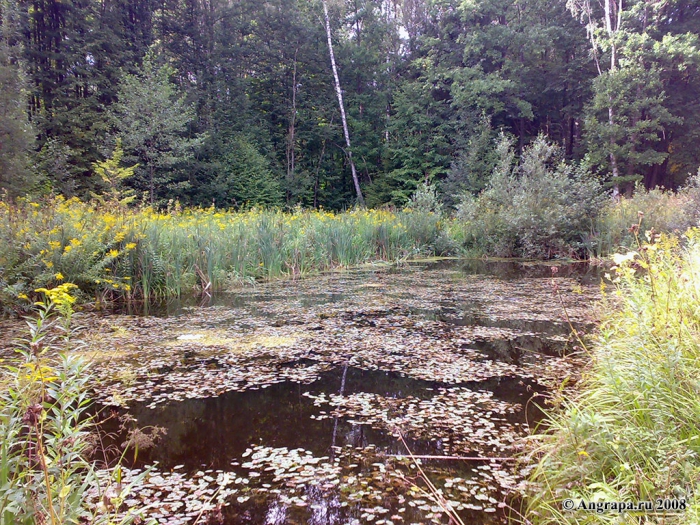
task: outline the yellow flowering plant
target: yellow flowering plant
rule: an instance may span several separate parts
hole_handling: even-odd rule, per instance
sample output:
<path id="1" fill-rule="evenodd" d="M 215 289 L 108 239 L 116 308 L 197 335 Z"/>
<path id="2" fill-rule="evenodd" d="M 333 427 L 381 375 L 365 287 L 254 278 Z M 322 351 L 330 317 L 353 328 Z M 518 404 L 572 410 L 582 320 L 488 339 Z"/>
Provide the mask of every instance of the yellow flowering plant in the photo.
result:
<path id="1" fill-rule="evenodd" d="M 28 336 L 18 341 L 17 351 L 23 360 L 19 365 L 0 367 L 0 456 L 0 524 L 34 525 L 38 523 L 49 525 L 62 525 L 72 523 L 105 523 L 125 525 L 137 516 L 133 512 L 122 519 L 115 519 L 110 513 L 117 510 L 127 497 L 132 487 L 148 474 L 147 470 L 130 485 L 124 487 L 119 479 L 120 465 L 115 466 L 113 479 L 106 484 L 100 478 L 90 457 L 91 435 L 95 430 L 93 419 L 86 412 L 90 404 L 87 394 L 90 377 L 87 364 L 78 356 L 69 351 L 67 334 L 55 334 L 55 327 L 62 327 L 70 332 L 70 316 L 75 299 L 76 284 L 66 283 L 54 288 L 36 290 L 43 295 L 43 300 L 36 302 L 36 317 L 27 318 Z M 97 490 L 98 500 L 110 503 L 101 510 L 89 504 L 88 492 Z"/>

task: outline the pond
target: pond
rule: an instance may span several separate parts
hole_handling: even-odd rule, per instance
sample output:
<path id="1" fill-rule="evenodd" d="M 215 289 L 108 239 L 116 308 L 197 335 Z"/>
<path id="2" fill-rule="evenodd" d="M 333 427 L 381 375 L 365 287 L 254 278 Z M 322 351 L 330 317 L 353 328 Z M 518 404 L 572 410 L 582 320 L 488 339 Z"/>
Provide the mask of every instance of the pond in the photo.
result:
<path id="1" fill-rule="evenodd" d="M 183 302 L 151 307 L 149 316 L 136 312 L 91 317 L 87 352 L 96 357 L 96 394 L 115 444 L 139 444 L 124 456 L 126 480 L 149 467 L 149 476 L 129 495 L 127 506 L 150 505 L 146 513 L 161 523 L 350 524 L 449 523 L 444 507 L 451 507 L 466 524 L 506 523 L 529 467 L 516 460 L 525 436 L 539 423 L 546 393 L 566 379 L 575 383 L 583 363 L 571 328 L 584 332 L 593 326 L 592 308 L 598 289 L 598 274 L 585 264 L 541 264 L 460 260 L 409 263 L 400 267 L 377 265 L 298 280 L 265 283 L 189 304 Z"/>

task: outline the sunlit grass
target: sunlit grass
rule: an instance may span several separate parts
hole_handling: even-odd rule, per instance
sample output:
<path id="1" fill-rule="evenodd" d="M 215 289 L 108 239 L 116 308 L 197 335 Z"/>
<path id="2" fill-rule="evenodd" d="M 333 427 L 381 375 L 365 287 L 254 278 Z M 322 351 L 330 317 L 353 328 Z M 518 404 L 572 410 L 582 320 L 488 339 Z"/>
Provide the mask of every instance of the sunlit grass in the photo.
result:
<path id="1" fill-rule="evenodd" d="M 593 361 L 578 395 L 567 401 L 549 419 L 550 431 L 538 437 L 534 456 L 540 460 L 532 479 L 535 485 L 530 497 L 527 519 L 536 524 L 640 523 L 690 524 L 700 520 L 700 330 L 700 230 L 690 230 L 686 237 L 686 248 L 681 248 L 676 237 L 657 237 L 626 257 L 616 256 L 617 269 L 611 276 L 616 283 L 609 312 L 595 343 Z M 654 501 L 665 498 L 686 500 L 686 510 L 674 515 L 656 516 L 562 510 L 565 498 L 589 501 Z"/>
<path id="2" fill-rule="evenodd" d="M 639 211 L 644 215 L 644 229 L 653 229 L 657 232 L 664 232 L 681 234 L 689 228 L 698 226 L 700 218 L 700 178 L 694 177 L 689 180 L 688 186 L 677 192 L 654 189 L 648 191 L 641 187 L 637 188 L 633 196 L 621 198 L 619 202 L 609 202 L 594 219 L 591 232 L 584 241 L 592 257 L 603 257 L 636 245 L 634 234 L 629 228 L 638 222 Z"/>
<path id="3" fill-rule="evenodd" d="M 85 203 L 76 199 L 66 200 L 58 198 L 39 203 L 21 201 L 15 204 L 0 203 L 0 295 L 0 303 L 7 304 L 21 300 L 28 290 L 70 281 L 100 298 L 162 297 L 225 289 L 234 284 L 251 280 L 304 275 L 308 273 L 380 260 L 395 261 L 434 253 L 433 245 L 441 230 L 440 216 L 430 212 L 412 211 L 354 210 L 343 213 L 299 210 L 291 213 L 272 210 L 253 210 L 242 212 L 199 209 L 157 211 L 150 208 L 128 208 L 114 203 L 110 205 Z"/>

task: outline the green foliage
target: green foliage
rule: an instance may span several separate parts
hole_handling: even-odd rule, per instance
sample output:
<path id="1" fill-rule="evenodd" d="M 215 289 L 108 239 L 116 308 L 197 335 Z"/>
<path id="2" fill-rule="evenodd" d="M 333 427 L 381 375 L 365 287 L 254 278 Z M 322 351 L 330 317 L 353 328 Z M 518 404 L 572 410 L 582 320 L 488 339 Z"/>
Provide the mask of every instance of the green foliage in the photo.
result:
<path id="1" fill-rule="evenodd" d="M 411 197 L 405 207 L 406 210 L 411 211 L 415 211 L 425 213 L 433 213 L 440 215 L 442 211 L 442 203 L 434 186 L 427 183 L 422 183 Z"/>
<path id="2" fill-rule="evenodd" d="M 184 2 L 65 0 L 2 1 L 2 49 L 0 53 L 0 149 L 0 184 L 14 196 L 28 191 L 86 197 L 103 189 L 103 182 L 92 166 L 104 159 L 102 147 L 120 135 L 127 165 L 140 164 L 125 184 L 160 205 L 177 198 L 187 206 L 237 201 L 278 203 L 276 185 L 284 192 L 284 204 L 343 210 L 353 203 L 354 192 L 332 83 L 319 2 L 282 0 L 201 3 Z M 496 161 L 489 143 L 496 129 L 517 137 L 517 155 L 541 133 L 561 146 L 568 161 L 580 161 L 587 153 L 593 170 L 631 191 L 630 181 L 641 180 L 646 188 L 679 186 L 700 165 L 700 134 L 698 18 L 690 2 L 660 4 L 644 0 L 631 0 L 623 5 L 614 35 L 604 30 L 602 5 L 590 1 L 418 0 L 331 2 L 330 19 L 359 179 L 370 206 L 404 206 L 422 181 L 440 183 L 448 207 L 455 207 L 459 193 L 483 191 Z M 259 199 L 252 190 L 232 189 L 240 165 L 256 164 L 252 149 L 229 144 L 231 137 L 243 137 L 265 161 Z M 618 166 L 615 181 L 611 179 L 611 153 Z"/>
<path id="3" fill-rule="evenodd" d="M 90 376 L 82 359 L 66 352 L 72 331 L 70 323 L 74 298 L 70 292 L 75 285 L 65 284 L 56 288 L 36 290 L 45 294 L 38 304 L 36 320 L 28 320 L 28 337 L 20 341 L 18 352 L 22 359 L 18 366 L 5 366 L 0 369 L 0 506 L 0 524 L 6 525 L 43 523 L 53 525 L 84 522 L 97 523 L 115 523 L 107 509 L 99 510 L 88 502 L 89 494 L 108 503 L 112 511 L 116 509 L 129 494 L 130 487 L 122 487 L 118 479 L 112 480 L 106 486 L 98 481 L 97 473 L 90 457 L 94 445 L 90 434 L 95 430 L 93 421 L 87 412 L 90 402 L 87 393 Z M 130 517 L 117 522 L 123 524 L 131 522 L 135 514 L 130 513 Z"/>
<path id="4" fill-rule="evenodd" d="M 687 185 L 677 192 L 658 189 L 646 190 L 638 184 L 631 199 L 624 197 L 618 202 L 608 202 L 596 219 L 594 231 L 589 240 L 591 253 L 599 258 L 612 253 L 636 248 L 635 228 L 641 215 L 643 229 L 678 234 L 700 224 L 700 173 L 689 179 Z"/>
<path id="5" fill-rule="evenodd" d="M 491 126 L 489 118 L 483 116 L 478 128 L 468 140 L 466 148 L 462 149 L 453 163 L 445 179 L 440 185 L 441 191 L 445 204 L 450 207 L 455 206 L 459 200 L 459 196 L 467 192 L 477 194 L 485 188 L 497 164 L 498 160 L 495 144 L 497 140 L 497 136 Z"/>
<path id="6" fill-rule="evenodd" d="M 375 206 L 389 202 L 404 206 L 421 182 L 436 180 L 442 177 L 448 170 L 452 151 L 448 137 L 450 128 L 449 107 L 444 101 L 435 100 L 431 92 L 429 79 L 420 79 L 419 81 L 404 84 L 394 97 L 394 113 L 391 118 L 388 131 L 390 138 L 386 153 L 388 165 L 387 173 L 367 189 L 367 201 L 369 206 Z"/>
<path id="7" fill-rule="evenodd" d="M 255 146 L 249 140 L 240 137 L 235 139 L 228 145 L 229 149 L 221 161 L 221 171 L 212 183 L 211 193 L 218 206 L 227 207 L 276 206 L 282 204 L 283 196 L 279 178 L 272 171 L 269 160 L 257 150 Z"/>
<path id="8" fill-rule="evenodd" d="M 635 252 L 614 255 L 614 297 L 608 302 L 604 319 L 591 351 L 592 361 L 576 394 L 563 402 L 557 411 L 551 411 L 547 422 L 548 432 L 538 435 L 532 451 L 540 460 L 533 474 L 525 519 L 537 525 L 550 524 L 621 523 L 618 513 L 563 512 L 561 504 L 564 499 L 595 501 L 654 501 L 665 498 L 686 500 L 686 510 L 650 518 L 652 523 L 679 524 L 696 523 L 700 518 L 700 501 L 698 497 L 700 469 L 700 399 L 697 394 L 697 379 L 700 375 L 700 327 L 696 313 L 700 305 L 696 289 L 700 258 L 699 231 L 694 229 L 685 234 L 686 248 L 680 248 L 679 238 L 648 234 L 651 242 L 638 245 Z M 625 522 L 640 523 L 648 518 L 626 513 Z"/>
<path id="9" fill-rule="evenodd" d="M 126 168 L 120 166 L 123 155 L 123 150 L 121 144 L 121 139 L 117 137 L 115 148 L 111 157 L 103 161 L 93 164 L 93 168 L 95 172 L 103 181 L 105 188 L 103 194 L 114 203 L 124 206 L 132 202 L 135 198 L 133 191 L 123 188 L 123 182 L 132 177 L 139 164 Z M 99 195 L 94 195 L 99 200 L 103 198 Z"/>
<path id="10" fill-rule="evenodd" d="M 118 94 L 119 101 L 112 108 L 111 116 L 113 124 L 122 142 L 127 163 L 138 163 L 134 176 L 129 179 L 134 189 L 148 192 L 151 203 L 161 202 L 178 189 L 186 188 L 190 184 L 177 173 L 184 163 L 193 158 L 196 149 L 202 145 L 205 135 L 188 136 L 188 125 L 195 117 L 194 110 L 177 91 L 170 78 L 176 72 L 167 65 L 156 66 L 154 55 L 149 54 L 144 60 L 141 70 L 136 75 L 127 74 L 122 77 Z"/>
<path id="11" fill-rule="evenodd" d="M 37 178 L 31 171 L 29 154 L 34 141 L 33 130 L 28 120 L 25 105 L 25 98 L 27 94 L 26 83 L 21 56 L 21 47 L 17 43 L 18 22 L 19 14 L 16 5 L 9 1 L 3 0 L 0 6 L 0 20 L 2 25 L 0 35 L 0 192 L 4 191 L 14 196 L 26 193 L 37 182 Z"/>
<path id="12" fill-rule="evenodd" d="M 631 35 L 628 39 L 621 59 L 621 67 L 604 72 L 593 83 L 595 94 L 588 109 L 589 116 L 586 122 L 588 149 L 591 160 L 598 165 L 607 165 L 611 154 L 616 157 L 620 175 L 610 180 L 610 184 L 629 185 L 642 180 L 645 168 L 663 163 L 668 158 L 668 152 L 656 149 L 670 125 L 682 123 L 681 117 L 672 115 L 665 105 L 667 100 L 661 74 L 654 59 L 644 54 L 653 46 L 646 35 Z M 613 105 L 613 126 L 609 121 L 609 108 Z"/>
<path id="13" fill-rule="evenodd" d="M 503 135 L 498 146 L 499 163 L 486 189 L 476 199 L 467 193 L 458 207 L 457 217 L 465 231 L 465 248 L 493 255 L 550 258 L 555 256 L 574 255 L 584 247 L 584 240 L 593 227 L 592 219 L 598 213 L 604 198 L 600 187 L 583 166 L 574 166 L 563 161 L 561 150 L 541 136 L 523 152 L 520 166 L 514 166 L 514 154 L 511 140 Z"/>

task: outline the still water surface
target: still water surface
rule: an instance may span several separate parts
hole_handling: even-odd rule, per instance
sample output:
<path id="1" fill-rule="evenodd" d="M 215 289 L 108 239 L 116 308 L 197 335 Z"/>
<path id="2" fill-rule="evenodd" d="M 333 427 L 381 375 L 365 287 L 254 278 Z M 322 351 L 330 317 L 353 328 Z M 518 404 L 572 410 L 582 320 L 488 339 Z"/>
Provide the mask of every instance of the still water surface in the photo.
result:
<path id="1" fill-rule="evenodd" d="M 155 503 L 151 514 L 163 523 L 193 523 L 200 513 L 213 523 L 317 524 L 392 523 L 447 523 L 449 519 L 426 489 L 426 482 L 407 454 L 451 457 L 420 460 L 425 474 L 442 493 L 443 505 L 451 505 L 467 524 L 505 523 L 523 476 L 523 465 L 503 459 L 518 456 L 523 438 L 543 416 L 538 408 L 548 389 L 578 372 L 570 326 L 564 319 L 564 307 L 577 330 L 590 328 L 589 306 L 595 297 L 598 275 L 584 264 L 561 265 L 555 274 L 549 265 L 450 260 L 393 267 L 372 267 L 295 281 L 267 283 L 195 302 L 173 302 L 151 308 L 148 316 L 119 315 L 108 317 L 113 338 L 123 337 L 100 391 L 100 401 L 117 414 L 131 414 L 139 427 L 165 429 L 156 446 L 127 457 L 127 465 L 139 469 L 156 464 L 149 484 L 134 491 L 133 502 Z"/>

